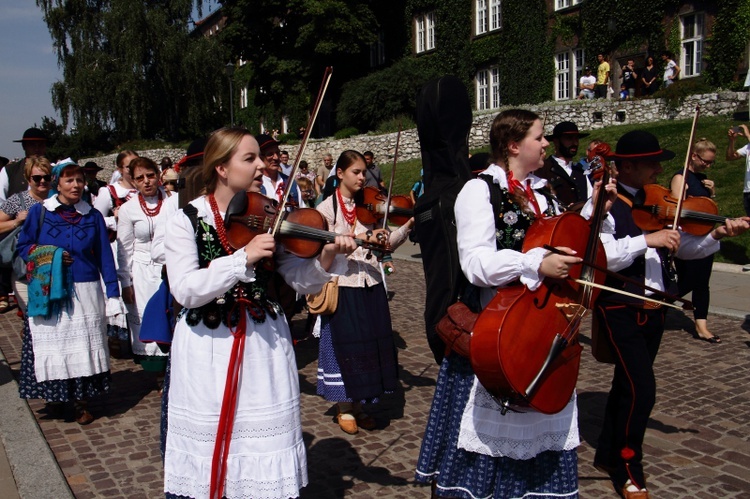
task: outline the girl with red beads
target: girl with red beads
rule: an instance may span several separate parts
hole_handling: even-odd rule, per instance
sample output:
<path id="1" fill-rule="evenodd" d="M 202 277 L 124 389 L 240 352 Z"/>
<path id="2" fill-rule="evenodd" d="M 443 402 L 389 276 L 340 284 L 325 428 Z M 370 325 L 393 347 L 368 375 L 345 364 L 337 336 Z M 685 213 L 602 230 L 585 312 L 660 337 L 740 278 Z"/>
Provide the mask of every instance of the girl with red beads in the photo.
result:
<path id="1" fill-rule="evenodd" d="M 184 306 L 177 318 L 171 350 L 168 419 L 164 470 L 166 497 L 218 498 L 263 497 L 294 498 L 307 483 L 307 465 L 300 418 L 298 373 L 289 328 L 280 306 L 265 294 L 272 270 L 261 262 L 273 259 L 276 269 L 299 293 L 314 293 L 345 268 L 346 259 L 337 253 L 351 253 L 356 247 L 352 237 L 338 236 L 335 243 L 327 244 L 318 258 L 304 260 L 284 252 L 269 233 L 257 235 L 244 247 L 236 250 L 229 246 L 223 219 L 233 196 L 246 191 L 259 192 L 262 181 L 259 145 L 247 129 L 227 128 L 214 131 L 205 148 L 203 171 L 205 194 L 195 199 L 170 219 L 165 240 L 167 272 L 173 297 Z"/>
<path id="2" fill-rule="evenodd" d="M 322 316 L 317 387 L 317 392 L 327 400 L 337 403 L 339 427 L 345 432 L 351 434 L 357 433 L 360 427 L 369 430 L 377 428 L 377 422 L 363 410 L 362 403 L 375 403 L 383 393 L 394 391 L 398 387 L 397 370 L 397 358 L 387 297 L 377 259 L 367 249 L 359 248 L 348 257 L 348 267 L 346 273 L 338 279 L 339 297 L 337 309 L 331 316 Z M 335 192 L 317 207 L 327 220 L 330 230 L 338 233 L 355 234 L 357 238 L 373 243 L 387 242 L 393 250 L 405 241 L 414 223 L 413 219 L 392 233 L 363 224 L 356 218 L 356 196 L 361 195 L 365 180 L 366 165 L 363 155 L 356 151 L 348 150 L 341 153 L 336 165 L 336 174 L 340 183 Z"/>

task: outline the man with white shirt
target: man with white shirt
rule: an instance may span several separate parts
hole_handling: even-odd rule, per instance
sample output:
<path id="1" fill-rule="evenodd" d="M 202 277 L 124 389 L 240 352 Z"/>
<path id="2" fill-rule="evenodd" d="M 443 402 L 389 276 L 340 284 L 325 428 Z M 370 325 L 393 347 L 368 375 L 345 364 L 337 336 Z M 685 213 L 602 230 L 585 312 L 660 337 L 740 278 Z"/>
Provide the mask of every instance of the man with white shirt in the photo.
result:
<path id="1" fill-rule="evenodd" d="M 284 150 L 280 152 L 280 170 L 285 176 L 290 176 L 293 165 L 289 164 L 289 152 Z"/>
<path id="2" fill-rule="evenodd" d="M 281 157 L 278 142 L 272 137 L 266 134 L 262 134 L 255 137 L 259 145 L 261 159 L 264 163 L 261 193 L 280 202 L 288 180 L 288 176 L 281 172 Z M 302 197 L 296 182 L 292 181 L 292 185 L 289 196 L 296 203 L 301 206 Z"/>
<path id="3" fill-rule="evenodd" d="M 595 340 L 603 344 L 615 366 L 614 375 L 605 410 L 604 419 L 593 466 L 609 475 L 617 491 L 626 499 L 649 499 L 644 476 L 643 443 L 648 421 L 656 399 L 656 384 L 653 366 L 664 330 L 665 306 L 603 289 L 594 307 L 597 321 L 593 333 Z M 629 283 L 608 276 L 605 285 L 642 296 L 645 291 L 631 283 L 638 282 L 659 290 L 669 290 L 670 279 L 663 259 L 669 253 L 686 260 L 702 258 L 718 251 L 720 238 L 741 234 L 750 227 L 746 219 L 729 219 L 706 236 L 696 236 L 669 229 L 648 232 L 641 229 L 634 222 L 632 211 L 635 201 L 642 198 L 644 186 L 656 183 L 658 175 L 662 172 L 661 162 L 676 157 L 673 152 L 661 148 L 657 138 L 647 131 L 635 130 L 624 134 L 618 142 L 614 156 L 618 172 L 618 195 L 602 228 L 601 238 L 606 253 L 608 269 L 630 279 Z"/>
<path id="4" fill-rule="evenodd" d="M 579 211 L 590 196 L 592 190 L 590 181 L 583 171 L 581 165 L 573 162 L 578 151 L 579 139 L 589 135 L 585 133 L 580 133 L 576 124 L 565 120 L 554 127 L 552 135 L 544 136 L 548 141 L 554 144 L 555 153 L 546 159 L 542 168 L 534 173 L 539 177 L 547 180 L 548 186 L 557 199 L 566 210 Z"/>

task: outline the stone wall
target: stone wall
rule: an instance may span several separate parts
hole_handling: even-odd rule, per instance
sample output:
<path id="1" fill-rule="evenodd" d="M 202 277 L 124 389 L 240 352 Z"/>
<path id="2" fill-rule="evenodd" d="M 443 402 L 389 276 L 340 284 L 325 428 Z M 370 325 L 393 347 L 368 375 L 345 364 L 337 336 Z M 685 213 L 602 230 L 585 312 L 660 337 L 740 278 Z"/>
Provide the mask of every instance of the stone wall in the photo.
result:
<path id="1" fill-rule="evenodd" d="M 696 105 L 701 105 L 701 116 L 727 115 L 748 104 L 748 92 L 725 92 L 688 96 L 679 109 L 671 109 L 664 99 L 647 99 L 628 101 L 619 101 L 603 99 L 567 101 L 521 106 L 546 117 L 545 133 L 550 133 L 556 123 L 567 120 L 575 122 L 581 130 L 588 131 L 614 125 L 647 123 L 669 119 L 692 119 Z M 355 149 L 363 152 L 367 150 L 373 151 L 377 163 L 386 164 L 392 161 L 396 143 L 397 133 L 379 135 L 360 135 L 341 140 L 323 139 L 309 141 L 304 157 L 314 169 L 322 164 L 323 155 L 330 152 L 335 158 L 345 149 Z M 492 121 L 501 109 L 488 112 L 475 113 L 469 138 L 470 149 L 488 146 L 489 131 Z M 398 158 L 405 160 L 420 158 L 420 148 L 416 129 L 402 131 Z M 169 156 L 176 162 L 185 152 L 181 150 L 169 149 L 159 149 L 138 152 L 159 162 L 162 157 Z M 108 179 L 113 170 L 116 154 L 106 156 L 81 159 L 81 164 L 91 159 L 106 169 L 100 175 L 101 179 Z M 288 151 L 293 160 L 298 149 L 298 145 L 282 145 L 282 149 Z"/>

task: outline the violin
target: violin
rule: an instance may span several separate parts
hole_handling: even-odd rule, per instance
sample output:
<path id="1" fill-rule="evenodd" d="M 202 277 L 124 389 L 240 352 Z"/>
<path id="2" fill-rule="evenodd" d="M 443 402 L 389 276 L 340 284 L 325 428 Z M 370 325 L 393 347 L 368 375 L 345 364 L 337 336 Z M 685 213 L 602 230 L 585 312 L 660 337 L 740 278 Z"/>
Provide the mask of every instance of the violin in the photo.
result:
<path id="1" fill-rule="evenodd" d="M 224 220 L 229 245 L 235 249 L 244 248 L 257 234 L 268 233 L 275 224 L 278 216 L 281 215 L 282 219 L 276 238 L 289 253 L 301 258 L 312 258 L 319 255 L 325 244 L 332 243 L 339 234 L 328 231 L 327 221 L 316 209 L 306 208 L 278 212 L 278 202 L 259 193 L 242 191 L 236 194 L 229 203 Z M 388 245 L 367 242 L 360 239 L 354 239 L 358 246 L 385 254 L 390 252 Z"/>
<path id="2" fill-rule="evenodd" d="M 369 186 L 362 189 L 363 197 L 361 201 L 357 202 L 356 210 L 357 216 L 361 223 L 371 225 L 383 220 L 385 214 L 386 196 L 376 187 Z M 413 215 L 413 203 L 409 197 L 404 195 L 393 195 L 390 199 L 390 206 L 388 210 L 388 220 L 399 226 L 406 224 Z"/>
<path id="3" fill-rule="evenodd" d="M 671 190 L 657 184 L 648 184 L 642 187 L 644 194 L 636 197 L 633 204 L 632 213 L 635 224 L 644 231 L 656 231 L 666 228 L 672 228 L 672 224 L 678 209 L 678 200 L 671 196 Z M 717 223 L 724 223 L 728 217 L 718 215 L 718 207 L 712 199 L 704 196 L 686 197 L 682 202 L 682 208 L 680 212 L 680 230 L 698 236 L 703 236 L 711 232 Z"/>

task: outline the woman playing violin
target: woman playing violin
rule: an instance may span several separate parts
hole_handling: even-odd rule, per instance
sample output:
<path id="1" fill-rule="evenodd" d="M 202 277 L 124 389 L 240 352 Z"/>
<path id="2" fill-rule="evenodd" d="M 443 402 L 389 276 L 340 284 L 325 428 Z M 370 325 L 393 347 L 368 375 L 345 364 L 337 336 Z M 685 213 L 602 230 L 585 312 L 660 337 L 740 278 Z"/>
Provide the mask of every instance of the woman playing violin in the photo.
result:
<path id="1" fill-rule="evenodd" d="M 322 317 L 317 390 L 326 400 L 337 402 L 339 425 L 344 432 L 351 434 L 357 433 L 359 427 L 369 430 L 375 429 L 376 421 L 362 410 L 361 402 L 377 402 L 382 393 L 396 390 L 398 386 L 396 349 L 394 341 L 388 302 L 377 260 L 367 250 L 359 248 L 348 257 L 348 270 L 339 279 L 339 302 L 334 314 Z M 356 234 L 357 238 L 373 243 L 386 243 L 393 250 L 405 241 L 414 223 L 412 219 L 392 233 L 363 224 L 356 218 L 355 199 L 365 183 L 366 164 L 363 155 L 356 151 L 348 150 L 341 154 L 336 164 L 336 174 L 340 182 L 337 190 L 317 207 L 327 221 L 330 230 L 339 233 Z"/>
<path id="2" fill-rule="evenodd" d="M 215 131 L 206 145 L 203 169 L 205 193 L 173 216 L 165 240 L 168 277 L 175 300 L 185 306 L 177 319 L 171 351 L 171 377 L 169 391 L 168 428 L 164 468 L 166 497 L 298 497 L 299 489 L 307 484 L 305 448 L 301 433 L 298 375 L 288 324 L 278 304 L 268 299 L 265 288 L 272 271 L 260 261 L 274 259 L 276 270 L 300 293 L 315 293 L 333 276 L 328 270 L 344 269 L 346 259 L 335 254 L 352 252 L 356 246 L 351 237 L 337 236 L 335 243 L 326 245 L 318 259 L 303 260 L 285 253 L 270 234 L 259 234 L 236 252 L 228 243 L 223 218 L 232 197 L 242 191 L 260 192 L 262 163 L 258 143 L 246 129 L 226 128 Z"/>
<path id="3" fill-rule="evenodd" d="M 695 323 L 696 332 L 699 338 L 710 343 L 721 343 L 720 338 L 709 331 L 707 325 L 707 320 L 710 298 L 709 284 L 714 257 L 712 254 L 706 257 L 694 260 L 674 259 L 678 278 L 679 295 L 683 296 L 692 291 L 693 312 Z M 714 198 L 715 194 L 714 182 L 706 177 L 705 173 L 715 162 L 717 148 L 711 141 L 702 138 L 695 142 L 691 152 L 687 175 L 685 197 L 700 196 Z M 683 169 L 681 168 L 673 176 L 671 182 L 671 194 L 673 198 L 679 199 L 682 193 L 683 179 Z"/>
<path id="4" fill-rule="evenodd" d="M 626 498 L 648 498 L 642 461 L 642 446 L 648 420 L 655 402 L 656 386 L 653 365 L 664 330 L 665 307 L 656 308 L 639 299 L 602 290 L 595 308 L 601 332 L 607 338 L 613 354 L 615 365 L 614 376 L 605 411 L 604 421 L 594 460 L 594 467 L 609 474 L 616 489 Z M 675 153 L 661 148 L 657 138 L 647 131 L 634 130 L 623 135 L 618 142 L 614 156 L 618 172 L 618 197 L 610 211 L 601 236 L 606 252 L 608 269 L 663 291 L 668 287 L 668 272 L 663 266 L 668 251 L 683 259 L 703 258 L 719 250 L 719 239 L 744 232 L 749 226 L 747 220 L 726 220 L 725 224 L 714 229 L 705 236 L 694 236 L 670 229 L 647 232 L 637 227 L 633 219 L 633 202 L 643 196 L 643 186 L 655 183 L 662 170 L 661 161 L 674 158 Z M 610 286 L 623 288 L 617 282 L 607 281 Z M 639 292 L 628 285 L 623 289 Z"/>
<path id="5" fill-rule="evenodd" d="M 501 414 L 501 409 L 478 381 L 468 359 L 451 351 L 442 362 L 416 473 L 416 480 L 433 484 L 433 497 L 475 498 L 480 497 L 576 497 L 578 488 L 576 447 L 579 443 L 575 395 L 560 413 L 547 415 L 532 411 Z M 560 210 L 558 203 L 543 189 L 545 182 L 532 173 L 542 167 L 548 145 L 539 116 L 527 110 L 513 109 L 500 113 L 492 123 L 490 141 L 493 163 L 483 172 L 491 179 L 475 179 L 467 182 L 456 199 L 455 209 L 460 265 L 469 282 L 481 289 L 480 301 L 483 307 L 491 300 L 498 287 L 523 285 L 535 290 L 546 277 L 565 278 L 572 265 L 580 262 L 580 258 L 570 254 L 553 254 L 539 247 L 521 253 L 526 231 L 535 219 L 558 214 Z M 490 189 L 500 190 L 502 210 L 496 223 Z M 563 253 L 570 253 L 569 248 L 558 248 Z"/>

